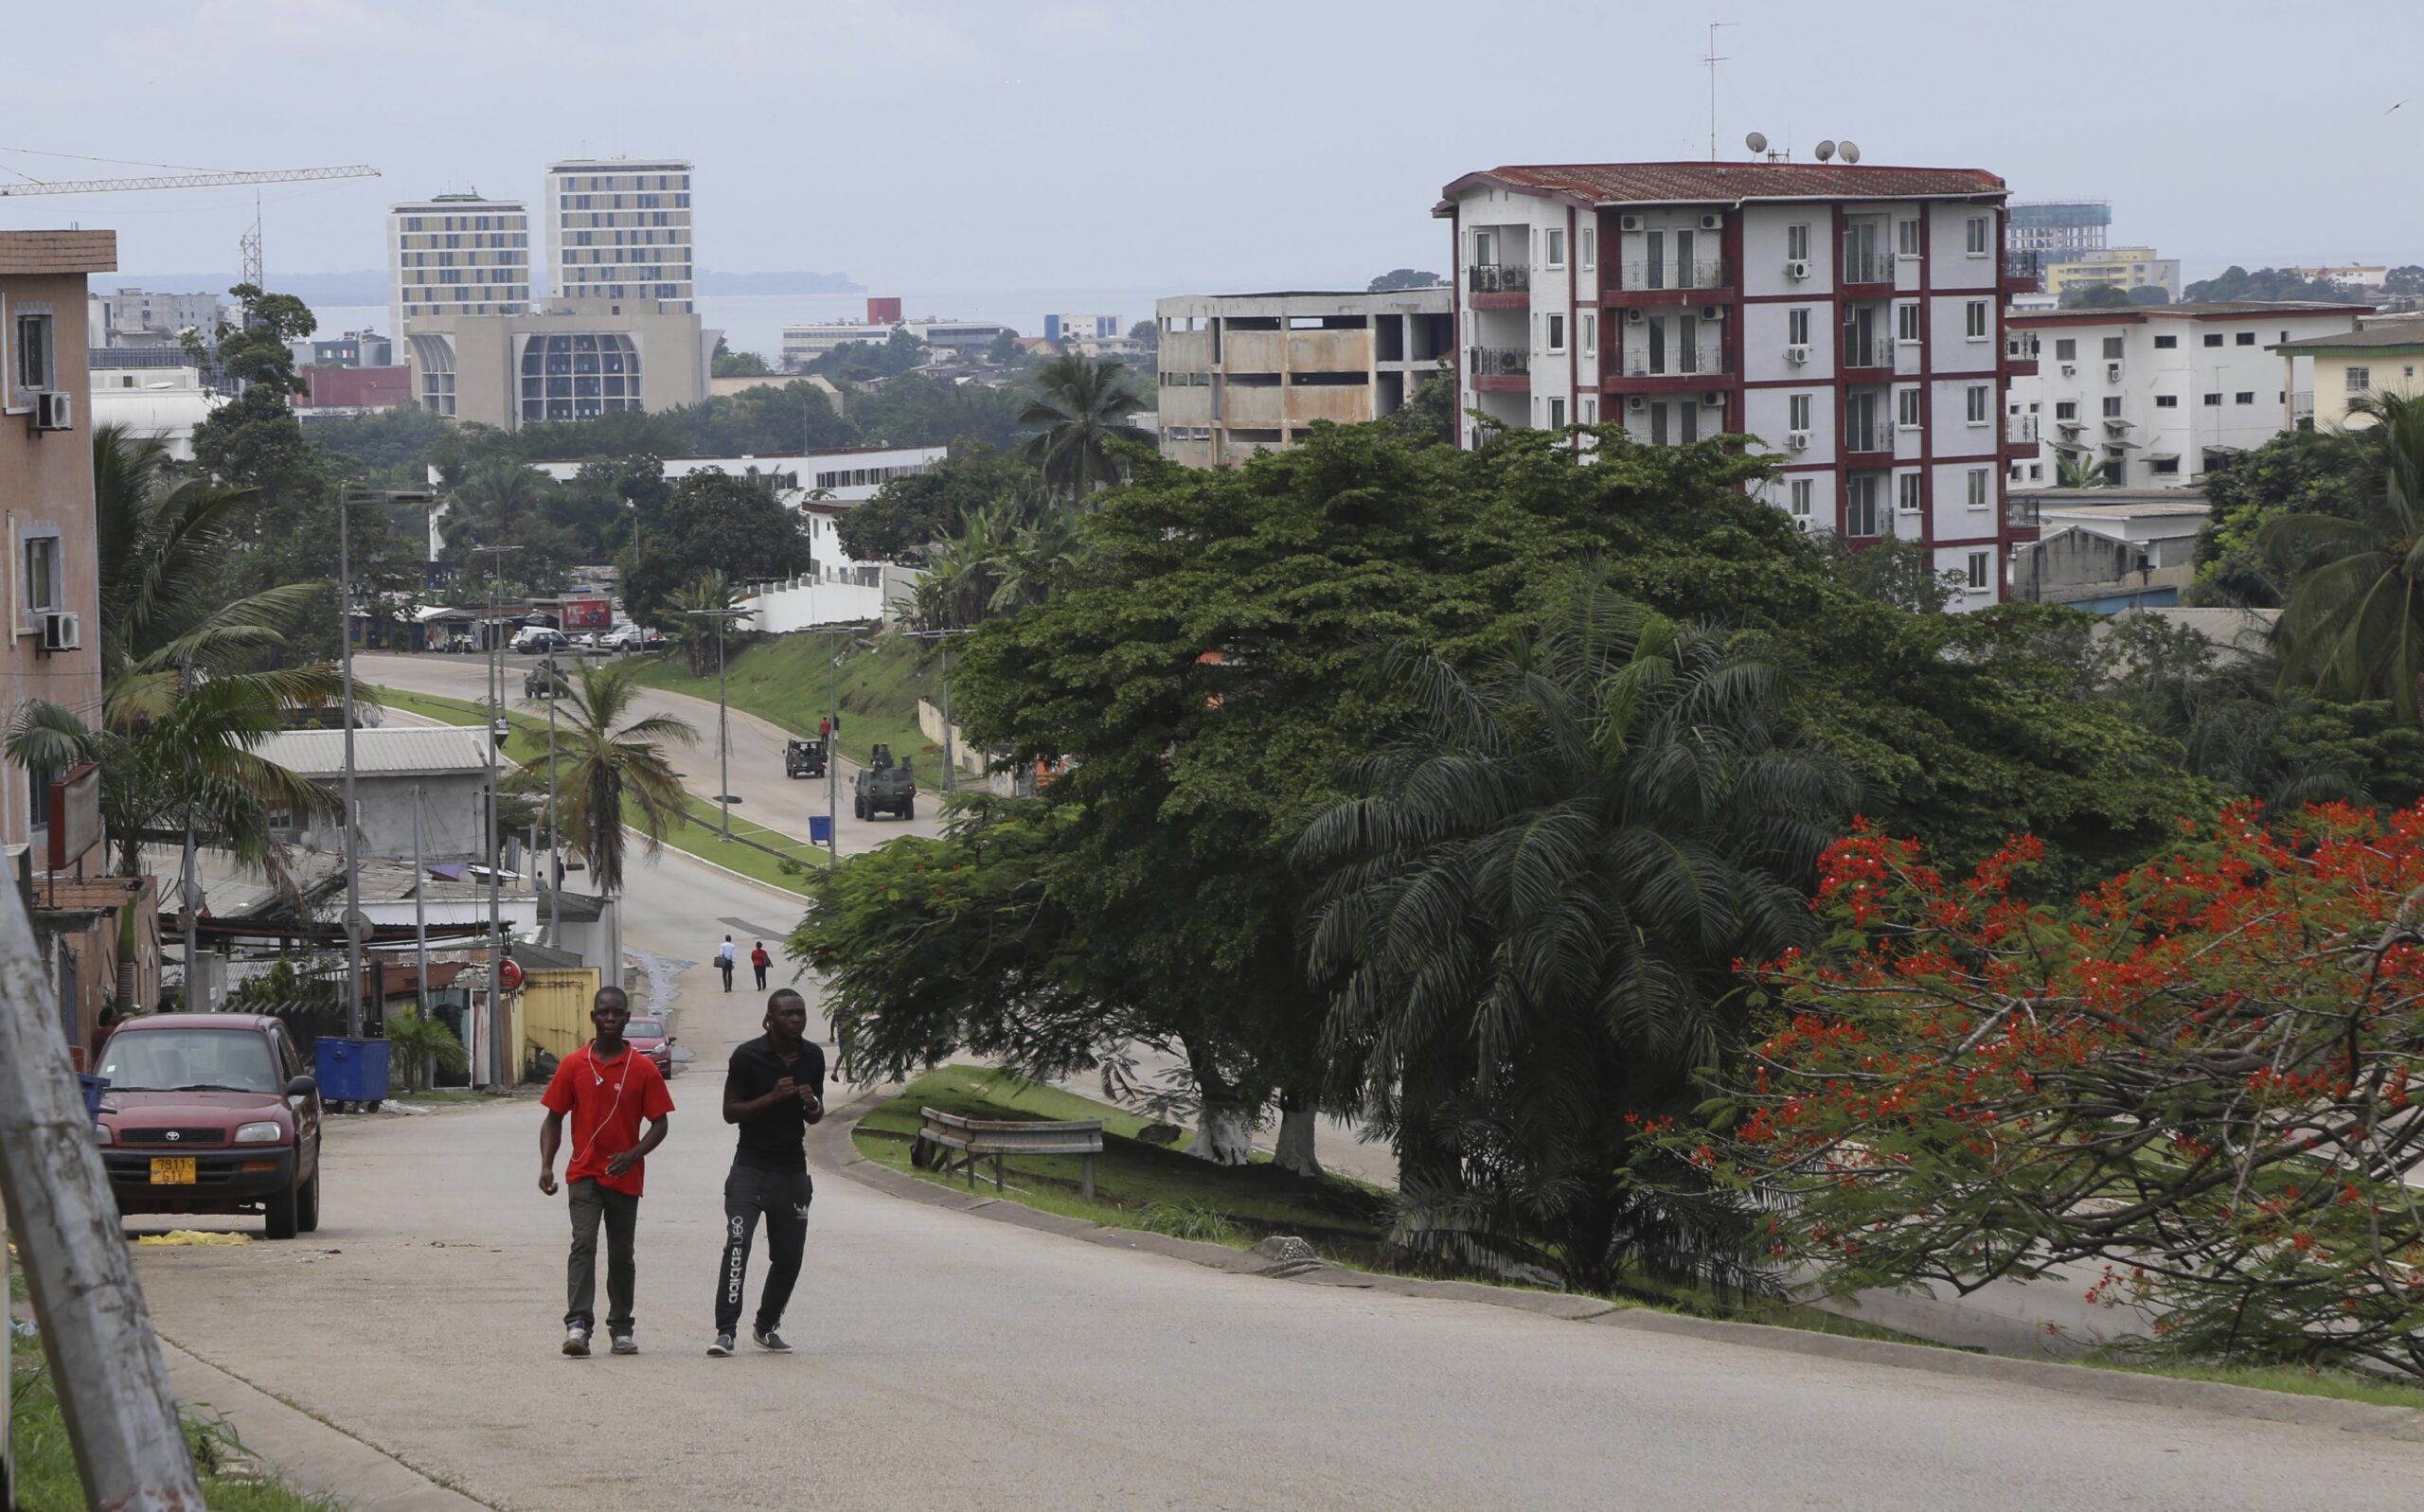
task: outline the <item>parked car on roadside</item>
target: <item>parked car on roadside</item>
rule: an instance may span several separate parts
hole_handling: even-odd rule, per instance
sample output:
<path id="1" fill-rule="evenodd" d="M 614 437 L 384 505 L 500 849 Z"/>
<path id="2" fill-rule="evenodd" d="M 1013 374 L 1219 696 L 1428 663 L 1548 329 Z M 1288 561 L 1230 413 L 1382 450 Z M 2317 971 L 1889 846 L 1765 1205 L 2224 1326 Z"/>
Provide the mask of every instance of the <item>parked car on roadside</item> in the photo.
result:
<path id="1" fill-rule="evenodd" d="M 526 626 L 515 632 L 508 644 L 508 649 L 517 653 L 533 653 L 559 650 L 569 648 L 572 643 L 563 632 L 550 628 L 538 626 Z"/>
<path id="2" fill-rule="evenodd" d="M 641 1018 L 628 1021 L 623 1037 L 631 1047 L 653 1062 L 659 1073 L 669 1077 L 672 1072 L 672 1046 L 679 1038 L 668 1033 L 663 1020 Z"/>
<path id="3" fill-rule="evenodd" d="M 597 643 L 603 649 L 622 651 L 639 649 L 644 644 L 647 632 L 636 624 L 626 622 L 597 634 Z"/>
<path id="4" fill-rule="evenodd" d="M 261 1015 L 174 1013 L 134 1017 L 119 1023 L 102 1047 L 98 1074 L 107 1079 L 97 1133 L 114 1196 L 123 1214 L 260 1212 L 270 1239 L 288 1239 L 319 1226 L 322 1106 L 318 1091 L 280 1020 Z"/>

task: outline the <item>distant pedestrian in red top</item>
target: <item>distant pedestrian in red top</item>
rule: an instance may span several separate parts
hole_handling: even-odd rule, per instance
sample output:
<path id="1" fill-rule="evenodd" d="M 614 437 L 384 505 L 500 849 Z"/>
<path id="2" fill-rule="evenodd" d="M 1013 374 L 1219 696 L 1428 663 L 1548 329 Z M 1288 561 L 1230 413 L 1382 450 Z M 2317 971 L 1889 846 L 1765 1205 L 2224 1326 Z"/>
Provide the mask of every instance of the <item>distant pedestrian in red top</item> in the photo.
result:
<path id="1" fill-rule="evenodd" d="M 599 987 L 590 1015 L 597 1037 L 563 1058 L 542 1099 L 547 1112 L 540 1136 L 541 1190 L 551 1197 L 559 1189 L 554 1168 L 566 1113 L 571 1115 L 574 1151 L 565 1172 L 573 1234 L 568 1268 L 568 1305 L 562 1353 L 577 1358 L 588 1356 L 595 1325 L 596 1257 L 601 1218 L 606 1229 L 608 1247 L 609 1331 L 614 1355 L 633 1354 L 634 1222 L 644 1179 L 644 1158 L 665 1140 L 673 1105 L 662 1076 L 646 1057 L 632 1053 L 622 1035 L 630 1017 L 627 996 L 619 987 Z"/>
<path id="2" fill-rule="evenodd" d="M 830 734 L 831 721 L 829 717 L 820 718 L 820 738 L 829 738 Z"/>
<path id="3" fill-rule="evenodd" d="M 767 975 L 771 963 L 771 957 L 761 940 L 755 945 L 750 957 L 755 975 L 757 989 L 763 990 L 767 986 Z"/>

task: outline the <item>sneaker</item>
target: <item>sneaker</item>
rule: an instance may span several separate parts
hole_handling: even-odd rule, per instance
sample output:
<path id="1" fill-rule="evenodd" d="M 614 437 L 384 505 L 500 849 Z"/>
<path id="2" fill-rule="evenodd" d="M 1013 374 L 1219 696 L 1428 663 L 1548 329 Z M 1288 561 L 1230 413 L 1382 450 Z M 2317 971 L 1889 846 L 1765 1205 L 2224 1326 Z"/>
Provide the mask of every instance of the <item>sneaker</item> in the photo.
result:
<path id="1" fill-rule="evenodd" d="M 562 1346 L 562 1352 L 566 1357 L 584 1358 L 590 1356 L 590 1335 L 587 1329 L 576 1325 L 568 1328 Z"/>
<path id="2" fill-rule="evenodd" d="M 637 1354 L 639 1350 L 634 1338 L 628 1334 L 614 1336 L 611 1345 L 611 1353 L 617 1356 Z"/>
<path id="3" fill-rule="evenodd" d="M 784 1353 L 792 1352 L 792 1346 L 774 1329 L 753 1329 L 753 1342 L 760 1348 L 770 1352 Z"/>
<path id="4" fill-rule="evenodd" d="M 729 1333 L 717 1334 L 705 1352 L 708 1356 L 718 1358 L 729 1357 L 733 1352 L 735 1343 L 734 1336 Z"/>

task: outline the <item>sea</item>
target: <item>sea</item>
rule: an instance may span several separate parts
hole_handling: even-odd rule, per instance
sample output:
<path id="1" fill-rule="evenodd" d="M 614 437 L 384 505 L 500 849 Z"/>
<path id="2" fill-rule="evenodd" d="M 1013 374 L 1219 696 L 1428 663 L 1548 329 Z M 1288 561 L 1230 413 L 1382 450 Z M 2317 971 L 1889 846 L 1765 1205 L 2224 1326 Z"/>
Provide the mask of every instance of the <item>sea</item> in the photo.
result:
<path id="1" fill-rule="evenodd" d="M 1024 335 L 1042 336 L 1044 313 L 1117 315 L 1123 328 L 1152 316 L 1156 299 L 1170 295 L 1172 289 L 1096 291 L 1005 290 L 902 295 L 904 318 L 987 321 L 1004 323 Z M 864 317 L 866 294 L 814 293 L 811 294 L 702 295 L 695 302 L 704 327 L 723 331 L 729 350 L 759 353 L 772 363 L 779 357 L 782 329 L 786 324 Z M 322 336 L 367 328 L 392 336 L 386 306 L 314 305 L 313 311 Z M 1190 286 L 1185 293 L 1208 292 Z"/>

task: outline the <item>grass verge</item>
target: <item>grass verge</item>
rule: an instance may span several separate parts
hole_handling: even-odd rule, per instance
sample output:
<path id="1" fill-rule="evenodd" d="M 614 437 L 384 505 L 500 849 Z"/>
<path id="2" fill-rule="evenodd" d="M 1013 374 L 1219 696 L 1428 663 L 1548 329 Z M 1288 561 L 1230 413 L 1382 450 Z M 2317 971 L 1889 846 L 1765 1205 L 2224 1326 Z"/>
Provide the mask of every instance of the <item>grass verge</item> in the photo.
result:
<path id="1" fill-rule="evenodd" d="M 726 845 L 720 838 L 718 807 L 708 798 L 688 792 L 684 806 L 692 823 L 669 832 L 663 840 L 666 845 L 785 890 L 805 895 L 810 883 L 809 871 L 829 864 L 823 848 L 736 815 L 732 823 L 733 834 L 783 853 L 777 857 L 743 845 Z M 485 727 L 488 714 L 483 703 L 380 686 L 378 690 L 386 706 L 459 726 Z M 508 708 L 507 718 L 513 730 L 501 755 L 517 766 L 544 756 L 546 746 L 546 721 Z"/>
<path id="2" fill-rule="evenodd" d="M 45 1368 L 37 1362 L 17 1367 L 12 1383 L 10 1428 L 14 1435 L 16 1481 L 14 1488 L 19 1512 L 80 1512 L 87 1505 L 60 1405 Z M 272 1476 L 258 1473 L 233 1431 L 223 1420 L 187 1415 L 185 1422 L 206 1506 L 214 1512 L 336 1512 L 337 1503 L 295 1491 Z"/>
<path id="3" fill-rule="evenodd" d="M 919 644 L 896 635 L 884 635 L 871 649 L 852 654 L 840 667 L 838 683 L 843 729 L 839 749 L 847 758 L 864 765 L 874 743 L 888 743 L 897 758 L 910 759 L 920 768 L 939 772 L 940 748 L 930 744 L 917 724 L 918 699 L 939 700 L 939 665 L 924 665 Z M 812 734 L 827 712 L 833 688 L 828 667 L 829 637 L 804 632 L 770 637 L 732 652 L 726 669 L 727 703 L 795 733 Z M 716 677 L 692 677 L 681 660 L 668 656 L 633 664 L 635 679 L 648 685 L 713 701 L 717 696 Z"/>
<path id="4" fill-rule="evenodd" d="M 965 1191 L 965 1177 L 944 1178 L 913 1167 L 908 1157 L 922 1108 L 987 1119 L 1103 1119 L 1105 1148 L 1097 1160 L 1096 1198 L 1090 1203 L 1079 1194 L 1084 1159 L 1074 1156 L 1018 1156 L 1005 1159 L 1006 1197 L 1036 1208 L 1109 1226 L 1141 1229 L 1245 1247 L 1270 1234 L 1298 1234 L 1326 1253 L 1356 1254 L 1376 1249 L 1386 1227 L 1385 1201 L 1363 1188 L 1340 1182 L 1298 1177 L 1265 1163 L 1224 1167 L 1138 1139 L 1149 1120 L 1091 1099 L 983 1068 L 953 1066 L 932 1071 L 861 1119 L 854 1135 L 860 1153 L 876 1163 Z M 992 1194 L 989 1160 L 978 1179 L 977 1191 Z"/>

